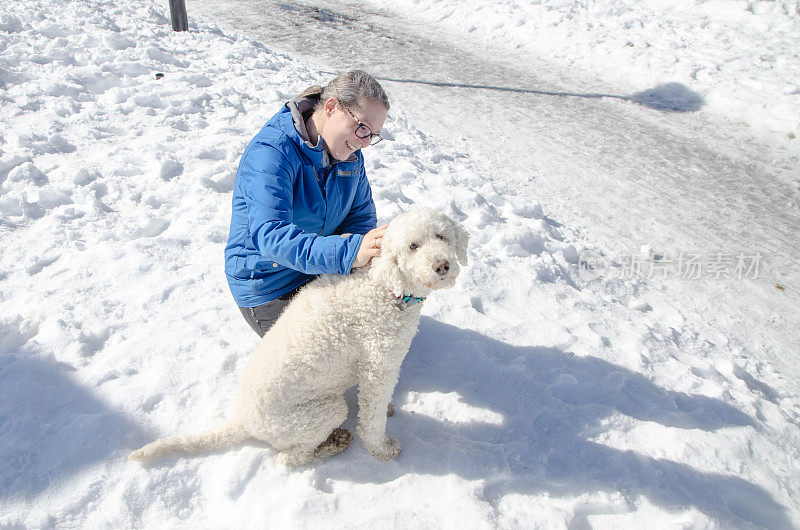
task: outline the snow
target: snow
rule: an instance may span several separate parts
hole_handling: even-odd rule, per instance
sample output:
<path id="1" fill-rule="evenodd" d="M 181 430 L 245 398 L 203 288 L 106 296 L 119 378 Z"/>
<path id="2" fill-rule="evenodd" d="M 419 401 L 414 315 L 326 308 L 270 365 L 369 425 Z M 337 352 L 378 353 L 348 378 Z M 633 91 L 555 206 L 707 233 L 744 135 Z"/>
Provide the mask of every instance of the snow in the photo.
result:
<path id="1" fill-rule="evenodd" d="M 128 452 L 160 435 L 201 430 L 220 424 L 229 410 L 238 372 L 257 342 L 228 294 L 222 262 L 235 168 L 245 144 L 287 98 L 330 76 L 281 53 L 193 18 L 190 33 L 171 33 L 165 6 L 149 0 L 20 0 L 0 5 L 0 238 L 0 527 L 318 527 L 324 525 L 443 528 L 593 527 L 789 528 L 800 526 L 800 386 L 757 347 L 764 323 L 740 312 L 737 286 L 762 284 L 721 280 L 715 320 L 676 301 L 658 278 L 617 274 L 593 280 L 583 277 L 579 257 L 609 251 L 558 218 L 491 165 L 490 154 L 478 156 L 410 119 L 402 108 L 392 108 L 385 128 L 391 139 L 365 151 L 381 221 L 418 204 L 438 208 L 462 222 L 472 234 L 470 264 L 453 290 L 436 293 L 425 302 L 420 330 L 406 359 L 395 396 L 398 411 L 387 427 L 404 445 L 400 458 L 387 464 L 375 461 L 357 441 L 343 454 L 299 471 L 275 465 L 271 448 L 257 445 L 142 468 L 126 459 Z M 797 129 L 796 78 L 798 13 L 791 2 L 700 2 L 688 9 L 680 2 L 485 3 L 443 1 L 393 4 L 456 34 L 470 23 L 475 34 L 591 70 L 611 65 L 603 74 L 641 80 L 641 89 L 655 85 L 671 53 L 679 59 L 671 71 L 680 82 L 707 90 L 707 102 L 750 124 L 756 108 L 777 144 Z M 693 83 L 682 77 L 704 62 Z M 346 427 L 354 429 L 355 393 Z M 786 313 L 786 326 L 796 326 L 797 313 Z M 531 39 L 530 24 L 548 38 Z M 640 254 L 645 261 L 655 254 L 648 246 Z"/>
<path id="2" fill-rule="evenodd" d="M 606 81 L 630 87 L 632 93 L 645 91 L 656 85 L 682 84 L 701 94 L 707 106 L 718 114 L 735 117 L 751 126 L 776 133 L 773 142 L 800 136 L 800 8 L 795 0 L 699 0 L 692 2 L 673 0 L 585 0 L 570 2 L 559 0 L 496 0 L 489 2 L 474 0 L 370 0 L 371 4 L 395 11 L 456 38 L 470 37 L 499 44 L 513 57 L 521 52 L 529 52 L 567 67 L 595 73 Z"/>

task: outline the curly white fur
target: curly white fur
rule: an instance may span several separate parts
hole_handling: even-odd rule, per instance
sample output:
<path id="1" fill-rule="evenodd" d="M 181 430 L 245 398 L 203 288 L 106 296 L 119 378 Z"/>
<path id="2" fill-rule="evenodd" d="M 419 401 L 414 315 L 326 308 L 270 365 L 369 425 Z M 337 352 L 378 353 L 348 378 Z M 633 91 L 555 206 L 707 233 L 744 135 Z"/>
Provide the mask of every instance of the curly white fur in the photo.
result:
<path id="1" fill-rule="evenodd" d="M 335 454 L 345 449 L 351 437 L 346 431 L 337 428 L 345 421 L 348 411 L 344 396 L 345 389 L 358 384 L 358 433 L 369 452 L 380 461 L 393 459 L 400 454 L 400 443 L 385 432 L 387 412 L 403 360 L 416 332 L 420 317 L 421 304 L 406 306 L 393 293 L 425 297 L 433 290 L 452 286 L 459 273 L 459 263 L 466 266 L 468 234 L 462 227 L 441 213 L 425 209 L 399 215 L 390 223 L 383 240 L 381 257 L 374 259 L 371 268 L 356 271 L 348 276 L 322 276 L 300 291 L 262 341 L 249 360 L 240 379 L 235 412 L 224 428 L 202 434 L 163 438 L 130 454 L 131 459 L 146 463 L 175 452 L 190 453 L 222 448 L 252 438 L 266 442 L 279 452 L 277 461 L 290 466 L 302 465 L 316 458 Z"/>

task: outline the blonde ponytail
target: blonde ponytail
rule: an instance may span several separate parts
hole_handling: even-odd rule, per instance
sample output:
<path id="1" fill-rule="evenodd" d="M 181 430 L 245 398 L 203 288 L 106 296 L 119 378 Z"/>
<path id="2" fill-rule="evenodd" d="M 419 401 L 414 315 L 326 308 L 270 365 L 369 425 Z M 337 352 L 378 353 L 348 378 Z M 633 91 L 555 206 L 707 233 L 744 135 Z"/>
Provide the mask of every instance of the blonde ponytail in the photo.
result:
<path id="1" fill-rule="evenodd" d="M 320 97 L 323 91 L 323 87 L 319 85 L 312 85 L 304 90 L 301 94 L 297 95 L 295 99 L 316 98 Z"/>

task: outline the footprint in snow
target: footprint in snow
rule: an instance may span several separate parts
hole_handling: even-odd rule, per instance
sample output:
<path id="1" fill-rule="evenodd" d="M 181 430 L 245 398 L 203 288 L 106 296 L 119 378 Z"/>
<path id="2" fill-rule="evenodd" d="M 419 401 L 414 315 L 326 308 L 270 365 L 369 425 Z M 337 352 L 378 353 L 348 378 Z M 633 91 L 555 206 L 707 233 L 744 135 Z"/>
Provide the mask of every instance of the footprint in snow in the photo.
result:
<path id="1" fill-rule="evenodd" d="M 519 241 L 519 246 L 529 254 L 536 255 L 540 255 L 545 249 L 545 239 L 541 234 L 535 233 L 531 233 L 523 236 Z"/>
<path id="2" fill-rule="evenodd" d="M 202 186 L 213 190 L 218 193 L 225 194 L 229 193 L 233 190 L 233 186 L 235 179 L 235 173 L 231 172 L 231 174 L 223 177 L 216 181 L 208 177 L 201 177 L 200 182 Z"/>
<path id="3" fill-rule="evenodd" d="M 27 273 L 32 276 L 37 274 L 47 267 L 53 264 L 59 259 L 61 255 L 57 255 L 37 260 L 34 264 L 30 265 L 26 270 Z"/>
<path id="4" fill-rule="evenodd" d="M 81 357 L 92 357 L 102 349 L 110 336 L 111 332 L 110 327 L 96 332 L 81 332 L 79 335 L 79 342 L 81 343 L 80 352 L 79 351 Z"/>
<path id="5" fill-rule="evenodd" d="M 161 234 L 169 228 L 171 222 L 167 219 L 161 218 L 155 218 L 148 221 L 146 225 L 139 229 L 134 238 L 148 238 L 155 237 Z"/>
<path id="6" fill-rule="evenodd" d="M 142 405 L 142 410 L 148 413 L 153 411 L 154 409 L 163 398 L 163 394 L 155 394 L 144 401 Z"/>
<path id="7" fill-rule="evenodd" d="M 544 216 L 543 210 L 540 204 L 533 203 L 535 204 L 525 204 L 518 206 L 513 209 L 514 214 L 524 218 L 532 219 L 542 219 Z"/>
<path id="8" fill-rule="evenodd" d="M 159 175 L 162 180 L 168 181 L 183 174 L 184 170 L 184 165 L 180 162 L 172 159 L 168 159 L 162 162 Z"/>
<path id="9" fill-rule="evenodd" d="M 474 310 L 482 314 L 485 314 L 483 303 L 480 297 L 473 297 L 470 299 L 470 303 Z"/>
<path id="10" fill-rule="evenodd" d="M 40 170 L 32 162 L 26 162 L 9 171 L 7 176 L 6 183 L 7 186 L 13 183 L 22 183 L 26 185 L 31 185 L 37 187 L 45 186 L 49 181 L 47 175 Z"/>
<path id="11" fill-rule="evenodd" d="M 226 159 L 226 152 L 224 149 L 216 148 L 207 148 L 200 151 L 198 158 L 203 160 L 220 161 Z"/>

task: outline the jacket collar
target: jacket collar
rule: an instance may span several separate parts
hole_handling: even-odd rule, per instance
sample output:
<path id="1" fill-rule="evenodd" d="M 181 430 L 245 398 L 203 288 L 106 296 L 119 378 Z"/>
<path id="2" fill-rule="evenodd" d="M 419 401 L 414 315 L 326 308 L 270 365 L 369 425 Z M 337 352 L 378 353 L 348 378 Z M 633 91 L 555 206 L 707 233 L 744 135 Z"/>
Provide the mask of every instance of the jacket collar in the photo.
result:
<path id="1" fill-rule="evenodd" d="M 315 146 L 309 139 L 309 135 L 305 123 L 305 118 L 309 112 L 312 112 L 318 101 L 318 98 L 303 98 L 288 101 L 285 105 L 291 116 L 291 125 L 297 136 L 291 135 L 298 145 L 305 156 L 311 161 L 313 165 L 319 169 L 341 162 L 331 158 L 324 146 L 324 141 L 320 135 Z M 354 152 L 345 162 L 352 162 L 357 160 L 357 156 Z"/>

